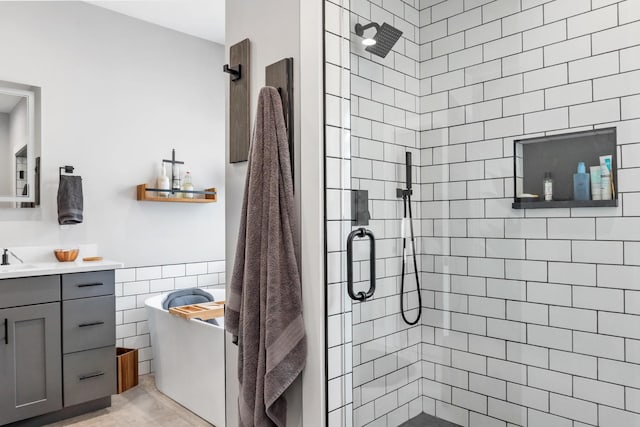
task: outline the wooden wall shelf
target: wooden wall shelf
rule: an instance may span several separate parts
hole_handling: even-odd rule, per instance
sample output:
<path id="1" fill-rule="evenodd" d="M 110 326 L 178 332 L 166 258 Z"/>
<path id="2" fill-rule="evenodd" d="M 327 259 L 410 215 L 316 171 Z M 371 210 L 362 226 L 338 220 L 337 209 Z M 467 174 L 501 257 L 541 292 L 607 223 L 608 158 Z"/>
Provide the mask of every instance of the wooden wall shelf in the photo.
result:
<path id="1" fill-rule="evenodd" d="M 151 189 L 147 188 L 145 183 L 137 186 L 137 200 L 140 201 L 166 202 L 173 203 L 210 203 L 217 202 L 217 195 L 216 188 L 210 188 L 203 191 L 180 191 L 180 193 L 186 193 L 186 192 L 194 194 L 194 198 L 183 198 L 169 197 L 149 196 L 148 193 L 157 193 L 161 191 L 165 191 L 167 190 Z"/>

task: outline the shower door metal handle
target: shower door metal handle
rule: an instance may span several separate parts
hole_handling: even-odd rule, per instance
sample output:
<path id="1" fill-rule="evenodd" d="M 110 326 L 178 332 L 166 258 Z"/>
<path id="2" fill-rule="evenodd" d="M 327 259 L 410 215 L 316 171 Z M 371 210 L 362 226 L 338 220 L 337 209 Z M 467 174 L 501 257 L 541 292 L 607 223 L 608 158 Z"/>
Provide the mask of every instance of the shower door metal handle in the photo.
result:
<path id="1" fill-rule="evenodd" d="M 376 262 L 375 253 L 375 237 L 372 231 L 363 228 L 359 228 L 350 233 L 347 240 L 347 290 L 351 299 L 358 301 L 364 301 L 369 298 L 375 293 L 376 285 L 375 262 Z M 368 237 L 370 241 L 370 286 L 368 292 L 361 291 L 356 294 L 354 293 L 353 284 L 353 242 L 356 237 Z"/>

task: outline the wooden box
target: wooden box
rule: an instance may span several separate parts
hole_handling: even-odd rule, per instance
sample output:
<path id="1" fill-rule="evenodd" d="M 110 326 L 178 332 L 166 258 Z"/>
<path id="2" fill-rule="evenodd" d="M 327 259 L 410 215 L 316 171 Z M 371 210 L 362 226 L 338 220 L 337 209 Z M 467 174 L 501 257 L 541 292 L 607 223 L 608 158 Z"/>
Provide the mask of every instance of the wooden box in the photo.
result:
<path id="1" fill-rule="evenodd" d="M 117 393 L 119 394 L 129 389 L 138 385 L 138 350 L 118 347 L 116 352 L 117 364 Z"/>

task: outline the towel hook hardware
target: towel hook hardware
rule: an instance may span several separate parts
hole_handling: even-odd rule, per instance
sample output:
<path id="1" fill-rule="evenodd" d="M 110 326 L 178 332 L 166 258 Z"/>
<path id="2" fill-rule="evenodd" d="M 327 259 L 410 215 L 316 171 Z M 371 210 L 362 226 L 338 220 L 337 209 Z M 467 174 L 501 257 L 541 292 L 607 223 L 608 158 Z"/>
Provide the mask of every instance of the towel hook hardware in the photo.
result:
<path id="1" fill-rule="evenodd" d="M 376 287 L 376 280 L 375 265 L 376 261 L 375 254 L 375 237 L 372 231 L 364 228 L 359 228 L 349 233 L 347 241 L 347 290 L 351 299 L 358 301 L 364 301 L 374 295 Z M 356 294 L 353 288 L 353 242 L 356 237 L 362 238 L 364 237 L 368 237 L 370 241 L 370 286 L 368 292 L 361 291 Z"/>
<path id="2" fill-rule="evenodd" d="M 69 174 L 73 174 L 74 170 L 74 167 L 72 166 L 67 166 L 69 165 L 65 166 L 59 167 L 59 176 L 60 178 L 63 174 L 64 173 Z"/>
<path id="3" fill-rule="evenodd" d="M 223 72 L 230 74 L 231 80 L 232 81 L 236 81 L 242 78 L 241 68 L 242 68 L 240 64 L 234 67 L 230 67 L 227 63 L 223 67 Z"/>

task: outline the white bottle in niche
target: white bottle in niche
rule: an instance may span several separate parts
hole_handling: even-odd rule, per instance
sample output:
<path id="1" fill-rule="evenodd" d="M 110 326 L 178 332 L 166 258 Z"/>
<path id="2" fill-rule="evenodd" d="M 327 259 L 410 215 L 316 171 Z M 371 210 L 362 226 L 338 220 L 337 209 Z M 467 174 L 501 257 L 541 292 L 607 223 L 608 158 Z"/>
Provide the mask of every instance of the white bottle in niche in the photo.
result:
<path id="1" fill-rule="evenodd" d="M 551 174 L 551 172 L 545 172 L 543 183 L 544 199 L 546 201 L 552 201 L 553 199 L 553 180 Z"/>
<path id="2" fill-rule="evenodd" d="M 170 181 L 166 173 L 166 169 L 164 163 L 161 163 L 158 176 L 156 181 L 156 185 L 157 189 L 168 190 L 170 189 Z M 161 191 L 157 193 L 159 197 L 168 197 L 168 192 Z"/>
<path id="3" fill-rule="evenodd" d="M 184 177 L 182 182 L 182 186 L 181 190 L 186 191 L 193 191 L 194 188 L 192 184 L 192 178 L 190 172 L 191 171 L 187 171 Z M 183 197 L 186 198 L 190 198 L 190 199 L 194 198 L 194 194 L 192 193 L 182 193 Z"/>

